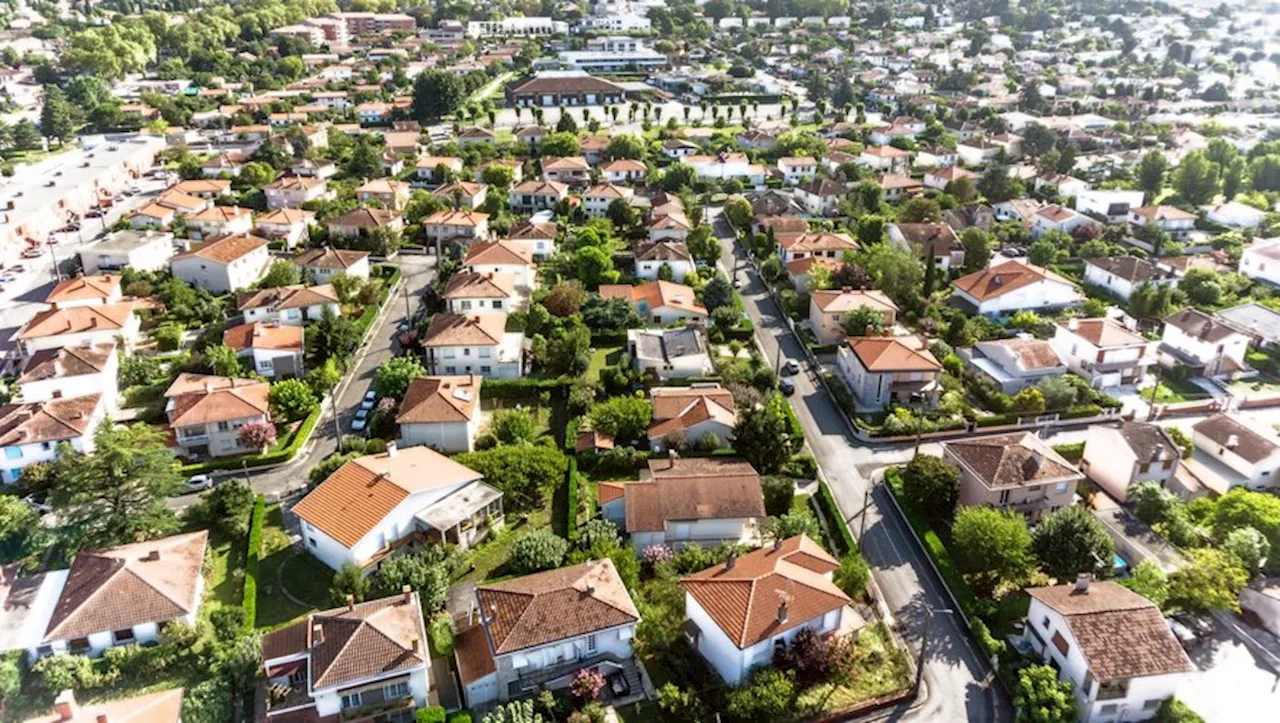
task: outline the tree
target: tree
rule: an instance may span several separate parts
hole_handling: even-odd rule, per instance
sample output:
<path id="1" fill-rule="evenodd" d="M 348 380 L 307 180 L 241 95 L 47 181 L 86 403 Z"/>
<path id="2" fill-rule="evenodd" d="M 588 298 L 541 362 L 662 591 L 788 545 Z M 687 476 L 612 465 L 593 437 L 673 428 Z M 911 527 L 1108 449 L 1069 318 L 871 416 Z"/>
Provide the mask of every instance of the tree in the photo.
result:
<path id="1" fill-rule="evenodd" d="M 381 364 L 375 372 L 373 384 L 373 389 L 380 398 L 389 398 L 399 401 L 403 399 L 411 382 L 418 377 L 426 376 L 427 372 L 417 357 L 411 356 L 392 357 Z"/>
<path id="2" fill-rule="evenodd" d="M 929 223 L 941 221 L 941 209 L 937 201 L 920 196 L 909 199 L 901 206 L 898 217 L 900 222 L 907 223 Z"/>
<path id="3" fill-rule="evenodd" d="M 676 162 L 666 168 L 659 180 L 658 184 L 661 189 L 670 193 L 677 193 L 683 189 L 692 187 L 697 178 L 697 171 L 687 163 Z"/>
<path id="4" fill-rule="evenodd" d="M 1245 527 L 1251 527 L 1267 538 L 1272 550 L 1280 549 L 1280 499 L 1272 495 L 1236 487 L 1219 499 L 1213 509 L 1213 516 L 1210 522 L 1215 536 L 1219 539 L 1224 539 L 1233 530 Z M 1269 562 L 1268 569 L 1273 566 Z"/>
<path id="5" fill-rule="evenodd" d="M 371 580 L 370 591 L 374 598 L 389 597 L 401 593 L 405 585 L 418 594 L 423 615 L 429 617 L 444 608 L 452 576 L 458 566 L 459 555 L 455 547 L 440 545 L 431 545 L 416 554 L 395 555 L 383 561 Z"/>
<path id="6" fill-rule="evenodd" d="M 423 124 L 438 121 L 441 117 L 455 112 L 462 104 L 466 98 L 467 92 L 462 79 L 453 73 L 441 70 L 428 70 L 419 75 L 415 81 L 411 108 L 413 117 Z"/>
<path id="7" fill-rule="evenodd" d="M 1127 500 L 1133 507 L 1138 518 L 1150 525 L 1163 521 L 1171 509 L 1179 502 L 1176 496 L 1170 491 L 1164 488 L 1159 482 L 1151 481 L 1144 481 L 1131 486 L 1127 493 Z"/>
<path id="8" fill-rule="evenodd" d="M 507 562 L 516 573 L 526 574 L 559 567 L 563 562 L 569 548 L 568 542 L 547 529 L 537 529 L 520 538 L 513 546 Z"/>
<path id="9" fill-rule="evenodd" d="M 12 133 L 12 143 L 14 148 L 21 151 L 38 149 L 41 145 L 42 137 L 40 131 L 31 119 L 23 117 L 14 125 Z"/>
<path id="10" fill-rule="evenodd" d="M 540 303 L 553 315 L 559 317 L 569 317 L 578 313 L 587 296 L 578 284 L 564 282 L 554 285 Z"/>
<path id="11" fill-rule="evenodd" d="M 343 365 L 360 343 L 360 333 L 353 320 L 348 317 L 335 313 L 327 306 L 322 310 L 321 318 L 307 328 L 308 352 L 312 362 L 319 364 L 331 359 L 342 360 Z"/>
<path id="12" fill-rule="evenodd" d="M 1021 184 L 1012 178 L 1005 167 L 999 166 L 992 166 L 985 171 L 977 183 L 978 190 L 986 197 L 988 203 L 1000 203 L 1016 197 L 1021 194 Z"/>
<path id="13" fill-rule="evenodd" d="M 1203 151 L 1191 151 L 1183 158 L 1174 174 L 1174 187 L 1185 202 L 1194 205 L 1201 205 L 1209 203 L 1217 193 L 1219 170 L 1216 165 L 1210 162 Z"/>
<path id="14" fill-rule="evenodd" d="M 1059 680 L 1058 673 L 1054 668 L 1046 665 L 1034 665 L 1020 669 L 1013 693 L 1014 701 L 1020 723 L 1073 723 L 1077 716 L 1077 705 L 1073 692 L 1073 684 L 1068 680 Z"/>
<path id="15" fill-rule="evenodd" d="M 546 495 L 563 481 L 567 462 L 565 456 L 556 448 L 539 445 L 521 446 L 501 445 L 491 449 L 460 454 L 454 458 L 458 463 L 470 468 L 503 493 L 505 506 L 510 511 L 529 509 L 542 504 Z"/>
<path id="16" fill-rule="evenodd" d="M 578 250 L 578 278 L 587 288 L 595 288 L 602 284 L 615 283 L 621 274 L 614 268 L 612 257 L 604 250 L 594 246 L 589 246 Z"/>
<path id="17" fill-rule="evenodd" d="M 960 240 L 964 250 L 964 262 L 963 269 L 966 273 L 986 268 L 991 258 L 994 244 L 990 234 L 975 226 L 967 229 L 961 234 Z"/>
<path id="18" fill-rule="evenodd" d="M 367 179 L 380 177 L 383 171 L 382 160 L 382 150 L 371 139 L 361 138 L 356 144 L 352 153 L 342 169 L 350 177 L 360 179 Z"/>
<path id="19" fill-rule="evenodd" d="M 1244 570 L 1250 575 L 1258 571 L 1264 561 L 1268 558 L 1270 551 L 1270 545 L 1268 541 L 1258 530 L 1246 526 L 1230 531 L 1223 541 L 1222 549 L 1231 554 L 1239 560 Z"/>
<path id="20" fill-rule="evenodd" d="M 841 321 L 841 329 L 849 336 L 863 336 L 880 334 L 884 327 L 884 318 L 882 312 L 874 308 L 864 305 L 860 305 L 848 313 Z"/>
<path id="21" fill-rule="evenodd" d="M 904 498 L 911 507 L 932 520 L 944 520 L 950 516 L 958 499 L 960 474 L 958 468 L 945 462 L 941 458 L 929 455 L 917 454 L 901 469 L 902 491 Z"/>
<path id="22" fill-rule="evenodd" d="M 723 208 L 723 214 L 737 230 L 742 230 L 749 227 L 753 214 L 751 203 L 741 196 L 733 196 L 725 201 Z"/>
<path id="23" fill-rule="evenodd" d="M 738 420 L 734 427 L 733 448 L 761 474 L 777 473 L 790 458 L 798 441 L 791 439 L 790 419 L 785 409 L 786 401 L 781 395 L 774 394 L 763 403 L 738 411 Z"/>
<path id="24" fill-rule="evenodd" d="M 574 132 L 554 132 L 545 136 L 538 144 L 538 150 L 543 157 L 564 157 L 577 155 L 580 149 L 579 140 Z"/>
<path id="25" fill-rule="evenodd" d="M 535 712 L 532 700 L 510 702 L 499 706 L 485 716 L 481 723 L 549 723 L 540 713 Z"/>
<path id="26" fill-rule="evenodd" d="M 230 538 L 238 538 L 247 535 L 250 527 L 250 516 L 255 500 L 255 495 L 248 483 L 240 479 L 225 481 L 202 493 L 198 502 L 187 509 L 186 520 L 214 527 Z"/>
<path id="27" fill-rule="evenodd" d="M 1239 610 L 1238 595 L 1248 581 L 1248 573 L 1242 568 L 1238 559 L 1224 550 L 1213 548 L 1198 548 L 1187 551 L 1189 562 L 1169 575 L 1169 593 L 1167 602 L 1170 607 L 1193 612 L 1206 612 L 1218 609 Z"/>
<path id="28" fill-rule="evenodd" d="M 1028 258 L 1032 264 L 1039 266 L 1046 266 L 1052 263 L 1056 260 L 1058 252 L 1057 246 L 1051 241 L 1045 238 L 1041 238 L 1032 243 L 1028 250 Z"/>
<path id="29" fill-rule="evenodd" d="M 1045 573 L 1061 581 L 1074 580 L 1079 573 L 1091 573 L 1098 577 L 1108 577 L 1111 573 L 1114 556 L 1113 542 L 1101 522 L 1082 506 L 1071 506 L 1058 510 L 1040 521 L 1033 534 L 1033 549 Z"/>
<path id="30" fill-rule="evenodd" d="M 1222 300 L 1224 293 L 1218 272 L 1201 268 L 1192 268 L 1186 272 L 1183 279 L 1179 284 L 1179 288 L 1194 305 L 1201 306 L 1212 306 L 1217 304 Z"/>
<path id="31" fill-rule="evenodd" d="M 957 511 L 952 528 L 952 539 L 957 561 L 976 581 L 975 590 L 980 596 L 991 597 L 999 585 L 1021 586 L 1035 568 L 1035 559 L 1031 552 L 1031 534 L 1024 518 L 1016 513 L 987 507 L 964 507 Z"/>
<path id="32" fill-rule="evenodd" d="M 1058 139 L 1056 133 L 1047 127 L 1039 123 L 1029 123 L 1021 130 L 1022 140 L 1022 151 L 1034 158 L 1039 157 L 1054 147 Z"/>
<path id="33" fill-rule="evenodd" d="M 1026 387 L 1018 392 L 1012 399 L 1011 411 L 1019 414 L 1032 415 L 1042 414 L 1047 406 L 1043 395 L 1036 387 Z"/>
<path id="34" fill-rule="evenodd" d="M 624 159 L 643 160 L 646 153 L 646 148 L 644 140 L 633 134 L 623 134 L 613 136 L 605 148 L 605 155 L 612 159 Z"/>
<path id="35" fill-rule="evenodd" d="M 812 628 L 802 628 L 792 639 L 789 644 L 776 651 L 772 664 L 781 671 L 794 671 L 798 685 L 806 688 L 826 681 L 830 671 L 829 648 L 827 638 L 820 635 Z"/>
<path id="36" fill-rule="evenodd" d="M 72 116 L 72 108 L 63 91 L 56 86 L 46 86 L 44 93 L 44 102 L 41 110 L 40 123 L 40 128 L 43 135 L 62 143 L 75 137 L 75 123 Z"/>
<path id="37" fill-rule="evenodd" d="M 638 212 L 628 199 L 618 198 L 611 201 L 606 211 L 606 216 L 621 232 L 633 227 L 638 224 L 640 217 Z"/>
<path id="38" fill-rule="evenodd" d="M 1157 606 L 1163 608 L 1168 598 L 1169 592 L 1169 583 L 1167 575 L 1153 557 L 1144 560 L 1132 569 L 1129 577 L 1120 581 L 1120 584 L 1149 600 Z"/>
<path id="39" fill-rule="evenodd" d="M 710 312 L 714 313 L 717 309 L 731 307 L 733 299 L 733 292 L 732 287 L 722 275 L 717 274 L 703 287 L 702 294 L 703 306 Z"/>
<path id="40" fill-rule="evenodd" d="M 650 424 L 653 414 L 652 405 L 644 399 L 632 396 L 620 396 L 611 398 L 592 407 L 588 414 L 592 429 L 612 437 L 619 443 L 624 444 L 641 439 Z"/>
<path id="41" fill-rule="evenodd" d="M 238 177 L 241 182 L 252 188 L 261 188 L 273 182 L 276 177 L 276 171 L 271 165 L 257 161 L 246 163 L 242 168 Z M 283 262 L 292 266 L 292 262 Z"/>
<path id="42" fill-rule="evenodd" d="M 527 411 L 520 409 L 506 409 L 495 412 L 490 423 L 490 431 L 499 442 L 506 444 L 528 444 L 533 442 L 536 436 L 536 430 L 534 421 Z"/>
<path id="43" fill-rule="evenodd" d="M 267 420 L 254 420 L 241 426 L 237 433 L 237 439 L 247 447 L 264 451 L 276 442 L 277 437 L 275 425 Z"/>
<path id="44" fill-rule="evenodd" d="M 792 705 L 796 692 L 795 673 L 766 666 L 755 669 L 751 674 L 747 684 L 730 690 L 726 693 L 725 710 L 735 719 L 745 721 L 767 721 L 784 720 L 792 714 Z"/>
<path id="45" fill-rule="evenodd" d="M 273 415 L 290 422 L 303 419 L 319 406 L 319 401 L 312 389 L 307 383 L 297 379 L 289 379 L 272 384 L 268 394 L 268 399 Z"/>
<path id="46" fill-rule="evenodd" d="M 15 495 L 0 495 L 0 564 L 6 564 L 23 559 L 39 551 L 45 532 L 35 509 Z"/>
<path id="47" fill-rule="evenodd" d="M 915 255 L 886 243 L 877 243 L 862 248 L 855 252 L 855 261 L 866 273 L 874 287 L 883 291 L 900 307 L 913 307 L 920 296 L 924 272 L 923 265 Z"/>
<path id="48" fill-rule="evenodd" d="M 886 228 L 885 218 L 878 214 L 868 214 L 857 220 L 857 234 L 858 240 L 864 247 L 879 244 L 883 241 Z"/>
<path id="49" fill-rule="evenodd" d="M 234 349 L 224 344 L 220 344 L 208 348 L 202 353 L 204 366 L 209 369 L 210 373 L 220 376 L 233 377 L 242 375 L 245 371 L 238 352 Z"/>
<path id="50" fill-rule="evenodd" d="M 272 262 L 261 282 L 262 288 L 273 288 L 300 284 L 302 280 L 300 267 L 290 261 L 282 260 Z"/>
<path id="51" fill-rule="evenodd" d="M 582 320 L 587 327 L 596 331 L 612 331 L 616 332 L 640 326 L 642 322 L 634 307 L 626 300 L 615 298 L 606 299 L 594 294 L 588 297 L 581 310 Z"/>
<path id="52" fill-rule="evenodd" d="M 335 605 L 344 605 L 349 595 L 353 602 L 363 602 L 368 594 L 371 584 L 371 580 L 365 576 L 362 570 L 349 563 L 344 563 L 335 573 L 330 585 L 330 595 Z"/>
<path id="53" fill-rule="evenodd" d="M 690 253 L 696 261 L 704 262 L 710 267 L 714 267 L 720 256 L 721 250 L 719 242 L 714 236 L 709 225 L 695 227 L 686 237 L 686 245 Z"/>
<path id="54" fill-rule="evenodd" d="M 1236 157 L 1224 168 L 1222 176 L 1222 190 L 1225 200 L 1232 201 L 1243 187 L 1245 181 L 1246 167 L 1244 158 Z"/>
<path id="55" fill-rule="evenodd" d="M 95 432 L 93 454 L 83 454 L 63 445 L 53 465 L 54 484 L 49 500 L 61 523 L 58 533 L 72 550 L 102 548 L 159 537 L 177 529 L 176 515 L 166 504 L 166 499 L 180 491 L 181 476 L 165 443 L 164 434 L 158 428 L 143 424 L 116 426 L 104 422 Z"/>
<path id="56" fill-rule="evenodd" d="M 1168 162 L 1162 153 L 1156 149 L 1152 149 L 1141 157 L 1137 171 L 1138 182 L 1139 188 L 1148 194 L 1152 199 L 1160 193 L 1164 185 L 1164 178 L 1168 168 Z"/>
<path id="57" fill-rule="evenodd" d="M 556 131 L 562 133 L 576 134 L 578 130 L 578 125 L 568 108 L 562 108 L 556 126 Z"/>

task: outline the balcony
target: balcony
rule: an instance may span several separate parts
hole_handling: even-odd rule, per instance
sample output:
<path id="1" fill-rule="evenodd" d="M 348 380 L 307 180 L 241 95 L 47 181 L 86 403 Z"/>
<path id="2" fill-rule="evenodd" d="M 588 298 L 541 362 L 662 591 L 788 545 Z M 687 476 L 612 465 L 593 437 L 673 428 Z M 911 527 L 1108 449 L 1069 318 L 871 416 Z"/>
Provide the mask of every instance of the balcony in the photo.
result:
<path id="1" fill-rule="evenodd" d="M 353 706 L 342 710 L 340 714 L 340 720 L 344 722 L 351 721 L 367 721 L 379 716 L 415 706 L 415 702 L 411 696 L 393 698 L 366 702 L 358 706 Z"/>
<path id="2" fill-rule="evenodd" d="M 1128 680 L 1113 683 L 1099 684 L 1098 692 L 1095 699 L 1098 701 L 1119 699 L 1127 697 L 1128 690 Z"/>

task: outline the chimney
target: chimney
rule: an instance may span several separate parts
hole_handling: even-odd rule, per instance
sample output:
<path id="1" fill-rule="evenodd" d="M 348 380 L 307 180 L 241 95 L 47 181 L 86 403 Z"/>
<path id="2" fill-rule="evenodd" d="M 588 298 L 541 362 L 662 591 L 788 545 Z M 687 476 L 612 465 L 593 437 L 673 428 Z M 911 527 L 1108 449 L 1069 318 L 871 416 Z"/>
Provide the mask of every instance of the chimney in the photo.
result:
<path id="1" fill-rule="evenodd" d="M 413 593 L 412 588 L 407 584 L 402 586 L 403 603 L 408 604 L 411 602 Z"/>
<path id="2" fill-rule="evenodd" d="M 783 540 L 780 536 L 775 538 L 773 544 L 773 551 L 779 551 L 782 546 Z"/>
<path id="3" fill-rule="evenodd" d="M 777 614 L 777 621 L 780 625 L 787 621 L 788 613 L 788 605 L 787 601 L 784 597 L 779 604 Z"/>
<path id="4" fill-rule="evenodd" d="M 412 652 L 416 654 L 420 652 L 420 642 L 418 636 L 414 636 L 410 638 L 410 648 Z"/>
<path id="5" fill-rule="evenodd" d="M 1079 327 L 1079 319 L 1077 318 L 1068 319 L 1067 328 L 1072 331 L 1076 331 Z"/>
<path id="6" fill-rule="evenodd" d="M 1226 447 L 1229 449 L 1235 449 L 1239 444 L 1239 437 L 1235 434 L 1230 434 L 1227 440 Z"/>
<path id="7" fill-rule="evenodd" d="M 386 443 L 386 452 L 388 457 L 394 457 L 398 454 L 398 450 L 397 445 L 394 441 L 391 441 Z"/>
<path id="8" fill-rule="evenodd" d="M 160 552 L 158 548 L 149 551 L 143 559 L 144 561 L 148 561 L 152 562 L 160 560 Z"/>
<path id="9" fill-rule="evenodd" d="M 211 393 L 214 386 L 212 382 L 207 379 L 204 383 L 204 391 L 207 393 Z"/>
<path id="10" fill-rule="evenodd" d="M 1088 573 L 1080 573 L 1077 577 L 1074 588 L 1074 592 L 1079 593 L 1085 593 L 1088 591 L 1092 576 Z"/>
<path id="11" fill-rule="evenodd" d="M 79 709 L 73 690 L 67 689 L 61 692 L 54 701 L 54 709 L 58 716 L 58 721 L 70 721 L 78 717 Z"/>
<path id="12" fill-rule="evenodd" d="M 324 643 L 323 625 L 316 623 L 312 625 L 312 647 L 316 648 L 320 646 Z"/>
<path id="13" fill-rule="evenodd" d="M 728 556 L 725 563 L 725 570 L 733 570 L 736 564 L 737 556 L 736 551 L 731 551 Z"/>

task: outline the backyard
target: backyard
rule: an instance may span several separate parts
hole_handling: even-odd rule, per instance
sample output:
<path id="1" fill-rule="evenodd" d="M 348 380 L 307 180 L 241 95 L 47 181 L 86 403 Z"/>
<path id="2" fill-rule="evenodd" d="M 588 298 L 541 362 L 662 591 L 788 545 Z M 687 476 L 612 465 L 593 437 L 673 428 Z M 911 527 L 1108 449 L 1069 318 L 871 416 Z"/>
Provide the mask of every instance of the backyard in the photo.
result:
<path id="1" fill-rule="evenodd" d="M 268 509 L 263 529 L 262 550 L 259 566 L 256 626 L 261 629 L 275 629 L 293 622 L 311 612 L 330 606 L 329 586 L 334 572 L 305 551 L 294 548 L 284 524 L 282 508 L 277 504 Z M 279 588 L 282 583 L 287 593 Z"/>

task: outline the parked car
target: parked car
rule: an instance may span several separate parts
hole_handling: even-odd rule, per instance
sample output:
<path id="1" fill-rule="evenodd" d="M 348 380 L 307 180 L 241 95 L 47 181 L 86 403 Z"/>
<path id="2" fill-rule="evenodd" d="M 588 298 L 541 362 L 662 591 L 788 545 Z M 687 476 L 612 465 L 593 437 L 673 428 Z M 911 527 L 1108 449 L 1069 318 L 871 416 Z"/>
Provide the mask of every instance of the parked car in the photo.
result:
<path id="1" fill-rule="evenodd" d="M 360 410 L 372 410 L 376 404 L 377 400 L 377 394 L 374 390 L 370 389 L 365 394 L 359 406 Z"/>
<path id="2" fill-rule="evenodd" d="M 186 488 L 188 492 L 194 492 L 209 489 L 214 485 L 214 480 L 210 475 L 204 474 L 198 474 L 189 478 L 186 482 Z"/>
<path id="3" fill-rule="evenodd" d="M 788 359 L 783 366 L 783 370 L 786 375 L 794 375 L 800 373 L 801 368 L 798 362 L 793 359 Z"/>
<path id="4" fill-rule="evenodd" d="M 785 396 L 791 396 L 795 391 L 795 385 L 790 379 L 784 378 L 779 379 L 779 388 Z"/>
<path id="5" fill-rule="evenodd" d="M 1212 623 L 1202 617 L 1187 613 L 1175 613 L 1172 618 L 1190 630 L 1197 639 L 1204 639 L 1212 636 L 1214 631 Z"/>
<path id="6" fill-rule="evenodd" d="M 32 496 L 23 497 L 23 502 L 25 503 L 34 510 L 42 514 L 46 514 L 52 512 L 52 507 L 46 503 L 38 501 Z"/>
<path id="7" fill-rule="evenodd" d="M 351 425 L 352 431 L 363 431 L 367 425 L 371 410 L 362 408 L 356 411 L 356 413 Z"/>
<path id="8" fill-rule="evenodd" d="M 21 255 L 24 258 L 31 259 L 38 258 L 43 252 L 38 248 L 32 247 L 24 250 Z"/>

